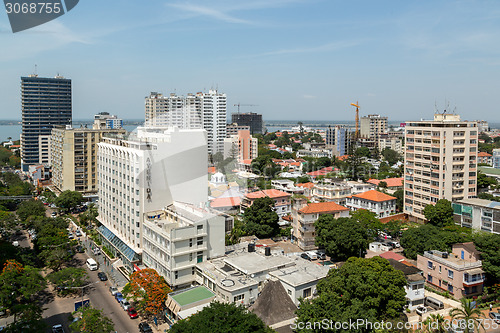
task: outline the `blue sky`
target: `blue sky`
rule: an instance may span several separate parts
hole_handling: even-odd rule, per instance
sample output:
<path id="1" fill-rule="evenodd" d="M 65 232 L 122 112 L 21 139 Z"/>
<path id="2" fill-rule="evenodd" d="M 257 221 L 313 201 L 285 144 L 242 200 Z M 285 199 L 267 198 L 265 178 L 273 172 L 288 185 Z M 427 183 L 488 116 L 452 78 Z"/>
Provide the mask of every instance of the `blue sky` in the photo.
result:
<path id="1" fill-rule="evenodd" d="M 351 102 L 359 101 L 362 115 L 377 113 L 388 116 L 393 120 L 413 120 L 432 117 L 435 105 L 442 110 L 446 102 L 466 119 L 484 119 L 499 123 L 500 92 L 500 5 L 499 1 L 383 0 L 274 0 L 180 1 L 82 0 L 74 9 L 62 17 L 36 28 L 12 34 L 5 11 L 0 11 L 0 119 L 20 119 L 20 76 L 32 73 L 36 63 L 40 76 L 53 76 L 59 73 L 73 80 L 73 119 L 85 119 L 100 111 L 106 111 L 126 119 L 142 119 L 144 115 L 144 98 L 151 91 L 184 93 L 202 91 L 215 87 L 228 95 L 229 113 L 234 112 L 236 103 L 255 104 L 259 106 L 242 108 L 242 111 L 262 112 L 266 120 L 350 120 L 355 118 Z"/>

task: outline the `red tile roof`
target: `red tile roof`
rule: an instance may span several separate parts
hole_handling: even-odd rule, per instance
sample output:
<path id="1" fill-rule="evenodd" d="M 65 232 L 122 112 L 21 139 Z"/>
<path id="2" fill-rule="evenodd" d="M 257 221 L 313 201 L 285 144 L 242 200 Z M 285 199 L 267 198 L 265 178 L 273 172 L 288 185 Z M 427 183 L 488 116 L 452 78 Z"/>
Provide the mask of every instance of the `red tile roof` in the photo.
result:
<path id="1" fill-rule="evenodd" d="M 213 209 L 214 208 L 231 207 L 240 206 L 241 202 L 241 198 L 239 197 L 226 197 L 222 198 L 217 198 L 211 201 L 210 205 Z"/>
<path id="2" fill-rule="evenodd" d="M 320 170 L 316 171 L 308 172 L 307 175 L 312 176 L 323 176 L 328 174 L 328 172 L 323 170 Z"/>
<path id="3" fill-rule="evenodd" d="M 297 183 L 296 186 L 301 187 L 309 188 L 313 188 L 314 187 L 314 183 L 310 182 L 306 182 L 308 183 Z"/>
<path id="4" fill-rule="evenodd" d="M 246 195 L 247 198 L 251 199 L 255 199 L 265 197 L 275 198 L 284 197 L 288 197 L 292 195 L 290 194 L 279 190 L 273 189 L 269 189 L 265 190 L 262 190 L 254 192 L 248 193 Z"/>
<path id="5" fill-rule="evenodd" d="M 387 259 L 392 259 L 397 261 L 400 262 L 406 259 L 405 257 L 397 253 L 390 251 L 383 253 L 379 255 L 381 257 Z"/>
<path id="6" fill-rule="evenodd" d="M 338 160 L 343 161 L 347 160 L 349 157 L 349 155 L 345 155 L 337 157 Z"/>
<path id="7" fill-rule="evenodd" d="M 478 157 L 491 157 L 492 155 L 486 152 L 479 152 L 478 155 Z"/>
<path id="8" fill-rule="evenodd" d="M 208 173 L 211 174 L 215 174 L 217 172 L 216 167 L 209 167 L 208 169 Z"/>
<path id="9" fill-rule="evenodd" d="M 345 211 L 350 210 L 347 208 L 337 204 L 334 202 L 321 202 L 319 203 L 312 203 L 303 208 L 299 210 L 300 213 L 307 214 L 321 214 Z"/>
<path id="10" fill-rule="evenodd" d="M 246 165 L 251 165 L 252 161 L 251 159 L 245 159 L 241 161 L 243 162 L 242 163 Z"/>
<path id="11" fill-rule="evenodd" d="M 399 187 L 403 186 L 403 178 L 401 177 L 397 177 L 399 178 L 387 178 L 382 180 L 374 179 L 370 179 L 366 182 L 376 185 L 380 185 L 378 184 L 382 181 L 386 182 L 388 188 L 389 187 Z"/>
<path id="12" fill-rule="evenodd" d="M 381 202 L 393 200 L 396 200 L 397 198 L 375 190 L 369 190 L 371 191 L 364 192 L 360 194 L 356 194 L 351 196 L 371 201 L 377 202 Z"/>

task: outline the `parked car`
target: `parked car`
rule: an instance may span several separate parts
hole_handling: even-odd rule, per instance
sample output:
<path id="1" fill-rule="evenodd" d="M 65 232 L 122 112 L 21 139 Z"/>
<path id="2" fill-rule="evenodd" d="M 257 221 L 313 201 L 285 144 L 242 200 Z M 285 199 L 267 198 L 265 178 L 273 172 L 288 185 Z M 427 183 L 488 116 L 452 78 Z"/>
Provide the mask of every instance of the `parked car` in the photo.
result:
<path id="1" fill-rule="evenodd" d="M 326 253 L 322 250 L 317 250 L 316 252 L 318 259 L 322 260 L 326 260 Z"/>
<path id="2" fill-rule="evenodd" d="M 57 213 L 56 212 L 52 212 L 51 215 L 51 217 L 57 217 Z"/>
<path id="3" fill-rule="evenodd" d="M 82 235 L 81 231 L 80 230 L 76 230 L 75 234 L 77 237 L 81 237 Z"/>
<path id="4" fill-rule="evenodd" d="M 70 231 L 68 234 L 68 238 L 71 239 L 75 238 L 74 237 L 72 233 Z"/>
<path id="5" fill-rule="evenodd" d="M 492 312 L 491 313 L 490 311 L 489 316 L 495 323 L 500 324 L 500 313 Z"/>
<path id="6" fill-rule="evenodd" d="M 52 332 L 55 333 L 63 333 L 65 332 L 62 325 L 61 324 L 57 324 L 57 325 L 52 326 Z"/>
<path id="7" fill-rule="evenodd" d="M 135 309 L 136 308 L 130 307 L 129 307 L 127 311 L 128 316 L 132 319 L 138 318 L 138 314 Z"/>
<path id="8" fill-rule="evenodd" d="M 98 272 L 98 274 L 97 274 L 99 279 L 102 281 L 107 281 L 108 279 L 105 273 L 103 272 Z"/>
<path id="9" fill-rule="evenodd" d="M 118 288 L 111 286 L 110 285 L 109 290 L 112 296 L 115 296 L 118 292 Z"/>
<path id="10" fill-rule="evenodd" d="M 100 248 L 96 247 L 93 249 L 93 254 L 96 255 L 100 255 L 101 253 Z"/>
<path id="11" fill-rule="evenodd" d="M 393 242 L 395 246 L 395 248 L 400 248 L 401 247 L 399 242 L 395 241 L 393 241 Z"/>
<path id="12" fill-rule="evenodd" d="M 120 302 L 120 304 L 125 311 L 127 311 L 130 307 L 131 309 L 131 304 L 125 299 L 122 299 Z"/>
<path id="13" fill-rule="evenodd" d="M 416 309 L 416 313 L 420 315 L 421 316 L 425 313 L 427 312 L 427 308 L 425 306 L 421 305 L 418 305 Z"/>
<path id="14" fill-rule="evenodd" d="M 114 296 L 118 303 L 120 303 L 121 300 L 123 300 L 123 296 L 121 292 L 116 292 Z"/>
<path id="15" fill-rule="evenodd" d="M 149 333 L 153 332 L 153 331 L 149 324 L 145 322 L 141 322 L 139 325 L 139 329 L 141 333 Z"/>
<path id="16" fill-rule="evenodd" d="M 308 260 L 312 260 L 311 259 L 307 253 L 301 253 L 301 257 L 304 259 Z"/>

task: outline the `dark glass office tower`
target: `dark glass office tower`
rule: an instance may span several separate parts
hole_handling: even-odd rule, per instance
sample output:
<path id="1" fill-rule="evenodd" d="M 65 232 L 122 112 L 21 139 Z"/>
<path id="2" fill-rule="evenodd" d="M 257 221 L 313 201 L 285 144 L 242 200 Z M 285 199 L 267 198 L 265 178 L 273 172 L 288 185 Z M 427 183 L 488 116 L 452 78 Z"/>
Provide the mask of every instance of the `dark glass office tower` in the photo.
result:
<path id="1" fill-rule="evenodd" d="M 22 128 L 21 141 L 21 151 L 22 167 L 25 172 L 31 164 L 39 164 L 39 135 L 50 135 L 52 128 L 57 125 L 70 125 L 72 122 L 72 90 L 71 79 L 66 79 L 60 76 L 53 78 L 43 78 L 36 75 L 31 75 L 27 77 L 21 77 Z"/>
<path id="2" fill-rule="evenodd" d="M 232 123 L 236 123 L 241 126 L 250 126 L 250 131 L 252 135 L 255 134 L 262 134 L 263 132 L 263 123 L 262 116 L 261 114 L 253 113 L 233 113 L 232 116 Z"/>

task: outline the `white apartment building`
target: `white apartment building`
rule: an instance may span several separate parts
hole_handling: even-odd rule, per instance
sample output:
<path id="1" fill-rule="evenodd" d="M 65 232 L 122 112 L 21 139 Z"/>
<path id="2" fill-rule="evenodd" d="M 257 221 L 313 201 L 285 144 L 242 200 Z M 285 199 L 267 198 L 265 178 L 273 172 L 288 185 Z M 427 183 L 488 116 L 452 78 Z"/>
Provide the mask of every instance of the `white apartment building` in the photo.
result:
<path id="1" fill-rule="evenodd" d="M 132 271 L 134 262 L 139 261 L 142 250 L 142 226 L 144 212 L 158 210 L 170 204 L 175 200 L 204 206 L 208 196 L 207 182 L 207 154 L 206 133 L 203 129 L 191 130 L 181 130 L 177 128 L 141 128 L 124 138 L 107 138 L 99 144 L 97 164 L 99 191 L 99 214 L 98 219 L 103 225 L 98 229 L 104 244 L 117 256 L 122 259 L 125 267 Z"/>
<path id="2" fill-rule="evenodd" d="M 170 287 L 177 287 L 192 284 L 195 280 L 195 265 L 204 261 L 224 255 L 225 251 L 225 217 L 209 212 L 206 208 L 199 208 L 193 205 L 175 202 L 161 210 L 146 213 L 143 226 L 143 264 L 154 269 L 165 278 Z"/>
<path id="3" fill-rule="evenodd" d="M 376 114 L 361 117 L 360 122 L 360 133 L 361 137 L 370 139 L 378 142 L 380 135 L 387 132 L 388 117 L 383 117 Z"/>
<path id="4" fill-rule="evenodd" d="M 375 190 L 371 190 L 366 192 L 358 194 L 352 195 L 346 199 L 346 206 L 352 210 L 356 210 L 363 209 L 373 212 L 380 218 L 386 217 L 392 215 L 396 213 L 396 202 L 397 198 Z"/>
<path id="5" fill-rule="evenodd" d="M 46 165 L 44 166 L 49 166 L 50 164 L 51 147 L 50 146 L 50 135 L 40 135 L 38 139 L 39 149 L 39 164 Z"/>
<path id="6" fill-rule="evenodd" d="M 167 96 L 157 92 L 152 92 L 149 96 L 145 97 L 145 114 L 146 126 L 161 127 L 170 126 L 174 126 L 184 129 L 195 129 L 202 128 L 206 130 L 208 143 L 208 152 L 212 154 L 224 151 L 224 138 L 226 138 L 226 119 L 227 115 L 226 94 L 220 93 L 216 90 L 209 90 L 208 93 L 199 92 L 195 94 L 190 93 L 185 96 L 179 96 L 175 94 L 171 94 Z"/>
<path id="7" fill-rule="evenodd" d="M 434 204 L 440 199 L 446 199 L 452 201 L 468 198 L 474 198 L 477 194 L 477 159 L 478 131 L 476 122 L 461 121 L 459 115 L 451 114 L 435 114 L 433 121 L 414 121 L 406 123 L 405 148 L 405 180 L 404 213 L 409 214 L 413 220 L 422 221 L 426 219 L 422 212 L 427 204 Z"/>
<path id="8" fill-rule="evenodd" d="M 500 169 L 500 149 L 493 149 L 492 154 L 493 152 L 492 159 L 492 164 L 494 168 Z"/>
<path id="9" fill-rule="evenodd" d="M 107 112 L 101 112 L 94 116 L 94 117 L 93 129 L 121 129 L 123 126 L 123 120 L 119 118 L 115 115 L 111 115 Z"/>
<path id="10" fill-rule="evenodd" d="M 385 148 L 391 149 L 397 152 L 401 155 L 403 154 L 403 146 L 402 141 L 401 139 L 397 137 L 389 136 L 382 135 L 379 139 L 378 144 L 378 148 L 381 153 Z"/>
<path id="11" fill-rule="evenodd" d="M 467 227 L 476 230 L 481 230 L 487 232 L 500 234 L 500 202 L 493 201 L 475 198 L 471 199 L 464 199 L 456 201 L 452 204 L 454 211 L 454 219 L 455 223 L 463 227 Z"/>

